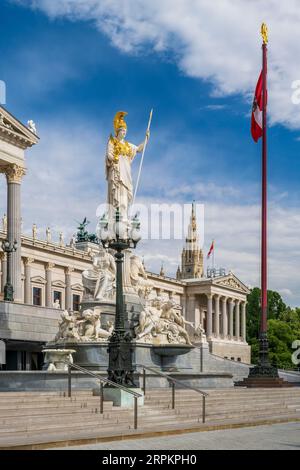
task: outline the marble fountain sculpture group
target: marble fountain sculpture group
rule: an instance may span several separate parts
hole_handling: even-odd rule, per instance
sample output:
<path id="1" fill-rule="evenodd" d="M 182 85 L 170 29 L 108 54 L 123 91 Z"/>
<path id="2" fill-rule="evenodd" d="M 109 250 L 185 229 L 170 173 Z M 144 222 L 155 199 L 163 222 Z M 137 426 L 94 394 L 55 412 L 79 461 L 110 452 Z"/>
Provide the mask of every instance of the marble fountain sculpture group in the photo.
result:
<path id="1" fill-rule="evenodd" d="M 65 350 L 65 359 L 70 358 L 70 354 L 76 352 L 75 361 L 80 356 L 79 352 L 80 346 L 85 346 L 89 351 L 88 356 L 93 358 L 92 363 L 96 362 L 95 356 L 92 345 L 105 346 L 114 328 L 113 320 L 116 286 L 116 265 L 113 251 L 100 245 L 98 253 L 93 256 L 92 267 L 82 272 L 82 281 L 84 292 L 79 312 L 73 312 L 63 311 L 59 322 L 58 331 L 54 341 L 47 345 L 47 356 L 50 370 L 55 370 L 55 361 L 51 361 L 51 350 L 61 357 Z M 128 315 L 128 326 L 135 344 L 154 346 L 186 346 L 186 353 L 192 348 L 192 341 L 205 340 L 204 330 L 200 327 L 195 330 L 193 323 L 186 321 L 182 313 L 182 307 L 170 299 L 163 299 L 159 296 L 153 297 L 154 291 L 152 282 L 148 279 L 141 258 L 128 249 L 125 253 L 123 271 L 124 293 L 126 308 L 136 313 Z M 133 188 L 131 176 L 131 163 L 138 152 L 142 152 L 149 138 L 149 128 L 147 132 L 145 141 L 138 146 L 128 143 L 125 139 L 127 128 L 124 116 L 128 113 L 118 112 L 114 120 L 115 136 L 110 136 L 107 146 L 106 155 L 106 177 L 108 185 L 107 205 L 108 204 L 107 218 L 110 223 L 116 210 L 119 209 L 124 225 L 129 224 L 129 208 L 133 198 Z M 80 362 L 85 364 L 90 361 L 85 354 Z M 193 333 L 189 334 L 186 329 L 187 323 Z"/>

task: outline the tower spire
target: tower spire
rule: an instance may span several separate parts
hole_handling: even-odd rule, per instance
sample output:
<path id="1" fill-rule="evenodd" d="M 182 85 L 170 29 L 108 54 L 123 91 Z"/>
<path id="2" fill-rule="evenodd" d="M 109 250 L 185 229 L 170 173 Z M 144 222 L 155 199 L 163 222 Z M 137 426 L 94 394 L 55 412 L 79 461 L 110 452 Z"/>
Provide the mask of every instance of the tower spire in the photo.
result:
<path id="1" fill-rule="evenodd" d="M 182 260 L 181 273 L 182 279 L 194 278 L 198 278 L 203 277 L 204 270 L 203 269 L 203 255 L 202 251 L 199 247 L 199 240 L 197 228 L 196 212 L 195 207 L 195 199 L 192 203 L 192 209 L 191 211 L 190 222 L 188 226 L 188 230 L 185 247 L 182 252 Z"/>

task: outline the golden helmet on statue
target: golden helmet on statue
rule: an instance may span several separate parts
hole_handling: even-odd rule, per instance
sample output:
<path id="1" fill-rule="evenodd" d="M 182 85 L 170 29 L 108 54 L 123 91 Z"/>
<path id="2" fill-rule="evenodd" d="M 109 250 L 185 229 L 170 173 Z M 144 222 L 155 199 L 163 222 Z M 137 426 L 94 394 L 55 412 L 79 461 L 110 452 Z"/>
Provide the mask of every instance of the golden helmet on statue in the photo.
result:
<path id="1" fill-rule="evenodd" d="M 114 124 L 115 135 L 117 135 L 117 133 L 118 129 L 123 128 L 127 129 L 127 125 L 124 119 L 124 117 L 129 113 L 122 111 L 118 111 L 120 112 L 117 112 L 114 118 L 113 124 Z"/>

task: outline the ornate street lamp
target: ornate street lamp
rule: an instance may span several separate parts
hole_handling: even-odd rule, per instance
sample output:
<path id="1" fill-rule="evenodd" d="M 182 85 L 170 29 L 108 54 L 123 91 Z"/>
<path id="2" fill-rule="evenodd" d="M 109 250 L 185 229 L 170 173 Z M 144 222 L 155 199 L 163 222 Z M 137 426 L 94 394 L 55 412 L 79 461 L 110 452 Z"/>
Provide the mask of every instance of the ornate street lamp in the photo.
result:
<path id="1" fill-rule="evenodd" d="M 2 248 L 5 253 L 7 253 L 7 274 L 6 283 L 4 287 L 4 300 L 7 301 L 14 301 L 14 291 L 13 286 L 11 283 L 10 267 L 11 265 L 10 261 L 11 253 L 16 251 L 18 246 L 16 239 L 13 243 L 8 240 L 4 240 L 2 243 Z"/>
<path id="2" fill-rule="evenodd" d="M 108 379 L 118 384 L 133 387 L 137 387 L 134 381 L 134 370 L 132 358 L 133 354 L 132 337 L 131 333 L 125 326 L 126 316 L 123 293 L 123 263 L 124 255 L 123 251 L 129 248 L 135 248 L 141 237 L 139 232 L 140 228 L 140 224 L 137 214 L 132 220 L 130 224 L 123 221 L 118 208 L 116 211 L 114 227 L 110 228 L 106 215 L 102 216 L 99 222 L 99 238 L 104 248 L 109 248 L 115 250 L 116 272 L 116 302 L 115 323 L 113 332 L 109 339 L 108 351 L 109 355 Z"/>

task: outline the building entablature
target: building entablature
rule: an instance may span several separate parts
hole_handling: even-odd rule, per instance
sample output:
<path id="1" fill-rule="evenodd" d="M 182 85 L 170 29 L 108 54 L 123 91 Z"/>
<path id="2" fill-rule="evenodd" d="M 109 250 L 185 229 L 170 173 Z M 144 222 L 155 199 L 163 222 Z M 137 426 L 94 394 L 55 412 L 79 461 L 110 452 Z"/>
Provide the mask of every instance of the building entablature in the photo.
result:
<path id="1" fill-rule="evenodd" d="M 22 149 L 25 149 L 37 143 L 39 139 L 37 135 L 34 133 L 11 114 L 4 108 L 0 105 L 0 140 Z M 8 159 L 7 162 L 10 163 L 17 163 Z M 9 157 L 9 151 L 7 156 Z"/>
<path id="2" fill-rule="evenodd" d="M 214 278 L 194 279 L 189 280 L 185 280 L 186 290 L 187 296 L 203 294 L 223 297 L 246 301 L 245 300 L 250 291 L 233 273 L 227 275 Z"/>

